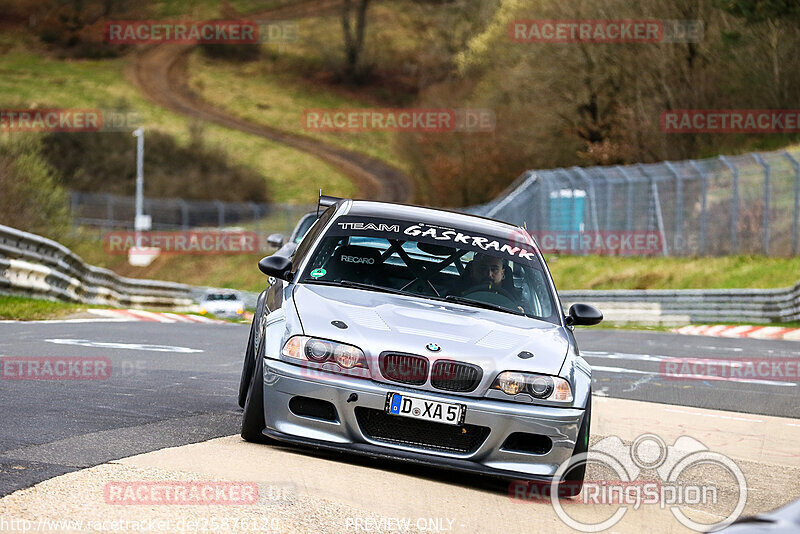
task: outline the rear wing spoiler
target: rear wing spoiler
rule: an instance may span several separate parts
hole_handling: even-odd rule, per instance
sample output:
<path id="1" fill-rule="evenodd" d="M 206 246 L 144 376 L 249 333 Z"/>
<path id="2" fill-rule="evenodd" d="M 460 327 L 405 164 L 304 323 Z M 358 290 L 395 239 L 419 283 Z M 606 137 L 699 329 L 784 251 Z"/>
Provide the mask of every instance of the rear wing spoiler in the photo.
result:
<path id="1" fill-rule="evenodd" d="M 323 195 L 321 189 L 318 200 L 317 211 L 317 217 L 319 217 L 321 208 L 326 208 L 344 200 L 343 198 L 325 195 Z"/>

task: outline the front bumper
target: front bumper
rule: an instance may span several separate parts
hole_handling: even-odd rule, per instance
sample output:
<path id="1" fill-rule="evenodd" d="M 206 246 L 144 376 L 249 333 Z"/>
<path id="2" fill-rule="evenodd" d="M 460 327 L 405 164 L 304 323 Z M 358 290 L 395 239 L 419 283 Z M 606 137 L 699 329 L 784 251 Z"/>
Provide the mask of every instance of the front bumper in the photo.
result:
<path id="1" fill-rule="evenodd" d="M 549 480 L 562 463 L 572 455 L 584 413 L 583 409 L 526 405 L 482 398 L 472 398 L 406 388 L 402 386 L 340 375 L 315 373 L 311 378 L 306 368 L 271 359 L 264 359 L 264 377 L 265 435 L 277 440 L 343 452 L 408 461 L 458 470 L 526 480 Z M 367 434 L 359 423 L 355 408 L 361 407 L 383 412 L 388 392 L 403 393 L 431 401 L 466 404 L 465 424 L 489 428 L 488 436 L 473 450 L 466 452 L 434 450 L 421 446 L 386 441 Z M 289 407 L 290 400 L 296 396 L 328 401 L 336 408 L 336 421 L 296 415 Z M 510 434 L 517 432 L 547 437 L 553 442 L 549 451 L 539 454 L 509 450 L 503 446 Z M 358 400 L 351 400 L 354 393 Z"/>

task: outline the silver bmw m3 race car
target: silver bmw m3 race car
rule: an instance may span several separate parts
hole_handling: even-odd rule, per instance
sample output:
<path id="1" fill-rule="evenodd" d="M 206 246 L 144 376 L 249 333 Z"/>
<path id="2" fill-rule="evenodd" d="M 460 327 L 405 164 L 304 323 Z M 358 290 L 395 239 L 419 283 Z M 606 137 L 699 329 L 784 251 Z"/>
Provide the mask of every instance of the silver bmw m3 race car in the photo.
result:
<path id="1" fill-rule="evenodd" d="M 242 372 L 239 402 L 244 409 L 241 436 L 252 443 L 274 440 L 318 448 L 412 462 L 513 479 L 550 482 L 561 464 L 588 448 L 591 400 L 591 368 L 579 354 L 572 329 L 575 325 L 594 325 L 603 319 L 598 309 L 576 303 L 565 316 L 548 269 L 534 239 L 520 227 L 489 219 L 436 209 L 377 202 L 320 197 L 325 208 L 291 257 L 275 255 L 262 259 L 258 266 L 269 278 L 269 288 L 259 297 Z M 572 492 L 579 492 L 584 473 L 577 467 L 558 480 L 572 483 Z"/>

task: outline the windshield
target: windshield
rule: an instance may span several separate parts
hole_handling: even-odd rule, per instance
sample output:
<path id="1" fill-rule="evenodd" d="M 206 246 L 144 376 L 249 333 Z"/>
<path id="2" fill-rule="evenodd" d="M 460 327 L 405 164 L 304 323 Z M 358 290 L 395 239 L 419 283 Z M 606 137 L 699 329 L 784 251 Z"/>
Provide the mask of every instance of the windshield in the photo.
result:
<path id="1" fill-rule="evenodd" d="M 313 253 L 300 278 L 300 282 L 350 286 L 408 294 L 431 299 L 449 301 L 537 318 L 558 324 L 558 316 L 543 267 L 533 247 L 526 243 L 512 242 L 508 237 L 494 236 L 408 221 L 358 217 L 341 217 L 330 229 Z"/>
<path id="2" fill-rule="evenodd" d="M 205 299 L 207 301 L 238 301 L 239 297 L 235 294 L 208 294 Z"/>
<path id="3" fill-rule="evenodd" d="M 293 241 L 298 244 L 300 243 L 317 218 L 315 214 L 310 214 L 305 216 L 300 222 L 297 227 L 295 231 L 295 235 Z"/>

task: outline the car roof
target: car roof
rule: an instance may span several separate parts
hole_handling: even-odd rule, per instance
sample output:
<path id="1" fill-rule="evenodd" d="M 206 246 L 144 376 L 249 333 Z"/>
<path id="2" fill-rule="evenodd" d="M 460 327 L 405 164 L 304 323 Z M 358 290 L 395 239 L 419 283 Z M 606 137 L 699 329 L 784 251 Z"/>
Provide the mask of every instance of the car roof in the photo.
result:
<path id="1" fill-rule="evenodd" d="M 532 245 L 536 245 L 529 233 L 515 225 L 489 218 L 438 208 L 425 207 L 403 204 L 363 200 L 348 200 L 344 200 L 341 215 L 362 215 L 370 217 L 389 218 L 396 218 L 453 227 L 460 230 L 471 231 L 493 235 L 504 235 L 525 236 L 526 241 Z"/>

